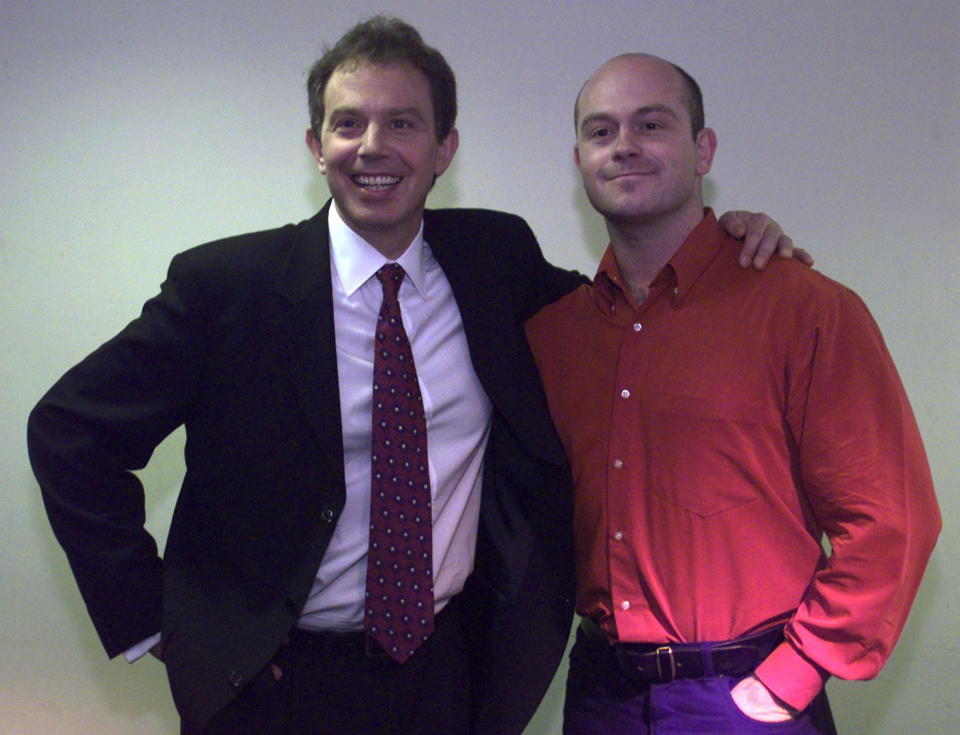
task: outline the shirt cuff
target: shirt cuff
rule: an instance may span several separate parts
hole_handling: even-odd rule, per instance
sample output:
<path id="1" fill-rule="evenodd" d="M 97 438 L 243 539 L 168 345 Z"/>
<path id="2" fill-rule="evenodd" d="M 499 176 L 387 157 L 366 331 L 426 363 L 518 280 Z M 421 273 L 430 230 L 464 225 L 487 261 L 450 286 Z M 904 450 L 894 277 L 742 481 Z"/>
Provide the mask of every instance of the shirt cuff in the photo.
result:
<path id="1" fill-rule="evenodd" d="M 160 642 L 162 634 L 158 632 L 152 636 L 129 648 L 124 652 L 124 656 L 129 663 L 133 663 L 148 653 L 154 645 Z"/>
<path id="2" fill-rule="evenodd" d="M 754 673 L 761 682 L 777 697 L 790 706 L 800 711 L 805 710 L 823 687 L 830 675 L 827 671 L 805 658 L 788 642 L 783 642 L 759 665 Z"/>

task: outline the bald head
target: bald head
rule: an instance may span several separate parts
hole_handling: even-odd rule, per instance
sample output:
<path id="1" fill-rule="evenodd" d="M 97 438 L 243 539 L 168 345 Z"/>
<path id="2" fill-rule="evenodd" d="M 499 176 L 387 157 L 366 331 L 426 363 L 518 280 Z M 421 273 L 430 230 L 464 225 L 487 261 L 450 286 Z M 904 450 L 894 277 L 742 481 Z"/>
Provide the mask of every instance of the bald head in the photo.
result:
<path id="1" fill-rule="evenodd" d="M 696 138 L 697 133 L 704 128 L 705 121 L 701 89 L 695 79 L 679 66 L 654 55 L 642 53 L 626 53 L 612 58 L 599 67 L 587 80 L 581 88 L 576 98 L 574 111 L 575 128 L 578 132 L 582 122 L 580 116 L 580 105 L 581 99 L 594 83 L 602 83 L 608 72 L 624 69 L 636 74 L 652 76 L 668 86 L 671 81 L 679 85 L 679 91 L 690 120 L 692 137 Z"/>

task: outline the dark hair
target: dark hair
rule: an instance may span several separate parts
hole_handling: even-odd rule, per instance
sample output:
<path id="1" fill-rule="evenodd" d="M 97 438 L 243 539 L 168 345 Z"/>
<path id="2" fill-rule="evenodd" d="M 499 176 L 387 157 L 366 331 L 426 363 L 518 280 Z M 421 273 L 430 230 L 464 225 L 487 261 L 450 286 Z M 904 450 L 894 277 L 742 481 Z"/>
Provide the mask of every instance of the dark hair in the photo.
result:
<path id="1" fill-rule="evenodd" d="M 323 100 L 325 88 L 334 71 L 344 65 L 360 65 L 364 63 L 385 64 L 408 63 L 422 72 L 430 85 L 437 139 L 442 142 L 454 127 L 457 111 L 456 86 L 454 73 L 440 52 L 425 44 L 418 31 L 410 25 L 398 19 L 377 15 L 356 25 L 340 38 L 333 47 L 325 48 L 323 56 L 315 62 L 310 71 L 307 86 L 311 125 L 314 134 L 319 138 L 325 113 Z"/>
<path id="2" fill-rule="evenodd" d="M 702 93 L 699 85 L 695 79 L 682 68 L 675 64 L 671 63 L 671 66 L 680 74 L 683 81 L 685 96 L 692 127 L 692 133 L 695 138 L 705 125 L 705 117 Z"/>

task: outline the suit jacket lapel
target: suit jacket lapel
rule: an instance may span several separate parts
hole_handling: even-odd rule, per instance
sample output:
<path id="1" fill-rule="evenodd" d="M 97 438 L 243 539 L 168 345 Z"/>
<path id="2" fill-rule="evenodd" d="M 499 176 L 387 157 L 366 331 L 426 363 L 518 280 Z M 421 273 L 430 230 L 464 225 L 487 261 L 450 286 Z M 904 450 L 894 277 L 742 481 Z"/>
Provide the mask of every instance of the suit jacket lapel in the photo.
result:
<path id="1" fill-rule="evenodd" d="M 544 400 L 536 400 L 542 391 L 535 366 L 523 340 L 522 326 L 516 320 L 512 295 L 504 284 L 502 269 L 506 264 L 492 261 L 495 257 L 486 252 L 483 236 L 478 234 L 476 242 L 463 242 L 464 235 L 448 219 L 428 210 L 425 214 L 424 236 L 452 288 L 462 318 L 474 369 L 494 408 L 531 453 L 554 464 L 566 464 L 563 450 L 552 431 L 543 427 L 551 427 Z"/>
<path id="2" fill-rule="evenodd" d="M 496 403 L 505 377 L 499 368 L 504 357 L 514 349 L 512 335 L 502 327 L 513 323 L 509 298 L 494 272 L 484 265 L 484 258 L 471 250 L 482 243 L 463 243 L 463 234 L 450 229 L 428 210 L 425 214 L 424 236 L 452 288 L 463 322 L 474 368 L 490 399 Z"/>
<path id="3" fill-rule="evenodd" d="M 302 411 L 320 438 L 319 444 L 331 465 L 339 469 L 339 477 L 343 476 L 343 445 L 338 383 L 327 222 L 329 201 L 319 213 L 299 227 L 292 244 L 287 262 L 276 282 L 276 290 L 290 304 L 288 309 L 275 323 L 276 352 L 281 372 L 288 376 L 300 400 Z"/>

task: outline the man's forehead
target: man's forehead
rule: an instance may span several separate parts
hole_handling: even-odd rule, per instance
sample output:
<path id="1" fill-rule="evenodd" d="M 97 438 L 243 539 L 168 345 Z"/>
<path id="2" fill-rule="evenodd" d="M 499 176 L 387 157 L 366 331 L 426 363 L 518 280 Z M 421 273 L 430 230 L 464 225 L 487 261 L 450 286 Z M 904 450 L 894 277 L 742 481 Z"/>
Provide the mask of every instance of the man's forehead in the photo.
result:
<path id="1" fill-rule="evenodd" d="M 415 84 L 422 84 L 429 88 L 429 81 L 424 73 L 417 67 L 407 61 L 385 62 L 372 61 L 366 57 L 356 57 L 345 61 L 335 68 L 327 84 L 327 90 L 335 79 L 339 81 L 360 78 L 371 81 L 392 79 L 402 75 Z"/>
<path id="2" fill-rule="evenodd" d="M 430 115 L 432 111 L 429 82 L 420 70 L 410 64 L 403 62 L 385 64 L 372 62 L 361 59 L 342 63 L 336 68 L 328 81 L 324 91 L 324 100 L 329 113 L 342 108 L 356 108 L 360 106 L 374 106 L 385 109 L 415 111 L 422 115 Z"/>
<path id="3" fill-rule="evenodd" d="M 670 65 L 657 59 L 621 57 L 612 61 L 600 69 L 585 85 L 584 95 L 593 95 L 607 90 L 628 91 L 634 93 L 668 93 L 676 94 L 682 92 L 682 79 L 677 71 Z"/>
<path id="4" fill-rule="evenodd" d="M 577 114 L 581 121 L 599 114 L 610 114 L 614 111 L 652 111 L 658 108 L 677 115 L 682 108 L 684 91 L 682 78 L 672 65 L 659 58 L 641 54 L 618 56 L 605 63 L 584 84 L 577 101 Z"/>

